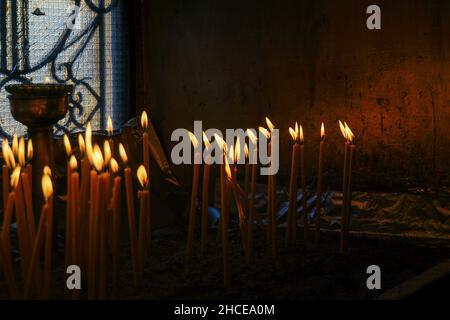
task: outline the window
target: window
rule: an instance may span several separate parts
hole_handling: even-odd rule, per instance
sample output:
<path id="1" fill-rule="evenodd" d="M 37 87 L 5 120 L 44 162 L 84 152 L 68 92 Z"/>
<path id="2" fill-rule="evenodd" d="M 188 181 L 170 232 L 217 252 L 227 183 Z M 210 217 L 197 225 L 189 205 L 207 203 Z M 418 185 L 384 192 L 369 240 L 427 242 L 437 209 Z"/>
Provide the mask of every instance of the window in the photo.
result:
<path id="1" fill-rule="evenodd" d="M 122 0 L 71 0 L 0 0 L 0 136 L 11 137 L 14 132 L 20 135 L 25 134 L 25 128 L 12 118 L 4 85 L 16 83 L 41 83 L 46 81 L 64 83 L 70 83 L 75 85 L 69 105 L 69 112 L 65 119 L 61 120 L 55 128 L 55 134 L 59 135 L 65 132 L 75 132 L 83 130 L 89 120 L 95 130 L 105 130 L 107 115 L 111 115 L 115 127 L 127 120 L 128 84 L 128 62 L 127 25 Z M 79 10 L 75 23 L 70 18 Z"/>

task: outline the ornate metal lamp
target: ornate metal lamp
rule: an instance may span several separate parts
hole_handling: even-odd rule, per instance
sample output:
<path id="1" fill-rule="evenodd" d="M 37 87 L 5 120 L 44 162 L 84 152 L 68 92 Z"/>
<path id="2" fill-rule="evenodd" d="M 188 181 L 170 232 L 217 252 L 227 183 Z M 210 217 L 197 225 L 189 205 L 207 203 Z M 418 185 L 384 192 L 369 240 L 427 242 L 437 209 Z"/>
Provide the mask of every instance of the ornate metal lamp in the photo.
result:
<path id="1" fill-rule="evenodd" d="M 44 166 L 49 165 L 53 170 L 54 166 L 53 133 L 53 126 L 60 120 L 64 118 L 68 110 L 69 93 L 73 90 L 73 85 L 51 84 L 15 84 L 6 86 L 5 89 L 9 93 L 8 97 L 10 104 L 12 116 L 18 121 L 27 126 L 29 135 L 32 139 L 34 148 L 33 167 L 33 205 L 36 213 L 40 212 L 40 208 L 43 202 L 43 198 L 41 190 L 41 179 Z"/>

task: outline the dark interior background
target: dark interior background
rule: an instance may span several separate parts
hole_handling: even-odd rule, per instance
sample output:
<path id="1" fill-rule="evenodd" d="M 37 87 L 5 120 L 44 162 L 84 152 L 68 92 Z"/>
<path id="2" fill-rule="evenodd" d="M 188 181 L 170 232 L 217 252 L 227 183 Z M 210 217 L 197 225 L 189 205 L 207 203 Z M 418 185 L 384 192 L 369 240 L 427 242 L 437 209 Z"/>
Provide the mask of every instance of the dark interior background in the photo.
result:
<path id="1" fill-rule="evenodd" d="M 449 183 L 450 155 L 449 70 L 450 0 L 376 0 L 382 10 L 382 31 L 369 31 L 366 27 L 366 8 L 375 2 L 363 0 L 216 0 L 146 0 L 135 1 L 136 69 L 136 112 L 147 108 L 169 156 L 172 145 L 170 141 L 171 132 L 177 128 L 193 128 L 193 120 L 203 120 L 205 126 L 220 128 L 248 128 L 264 124 L 264 117 L 269 116 L 281 131 L 281 179 L 289 171 L 290 143 L 288 129 L 296 120 L 304 125 L 309 176 L 313 177 L 316 170 L 320 123 L 325 122 L 327 133 L 327 157 L 328 182 L 334 187 L 339 186 L 339 174 L 342 169 L 343 140 L 337 124 L 338 118 L 347 121 L 357 136 L 357 157 L 355 163 L 356 188 L 388 190 L 418 185 L 440 186 Z M 192 168 L 185 166 L 173 169 L 183 182 L 188 183 Z"/>

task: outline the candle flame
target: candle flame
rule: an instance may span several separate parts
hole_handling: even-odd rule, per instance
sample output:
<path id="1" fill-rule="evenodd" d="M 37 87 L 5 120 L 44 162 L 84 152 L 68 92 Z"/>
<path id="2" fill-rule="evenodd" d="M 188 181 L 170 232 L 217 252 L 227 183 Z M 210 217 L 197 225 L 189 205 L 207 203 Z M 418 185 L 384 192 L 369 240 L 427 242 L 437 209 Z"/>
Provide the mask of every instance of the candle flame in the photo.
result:
<path id="1" fill-rule="evenodd" d="M 99 172 L 102 171 L 104 163 L 103 156 L 100 147 L 96 144 L 94 145 L 93 154 L 93 161 L 95 169 Z"/>
<path id="2" fill-rule="evenodd" d="M 91 143 L 92 145 L 92 127 L 90 122 L 89 121 L 86 127 L 85 136 L 85 138 L 86 144 Z"/>
<path id="3" fill-rule="evenodd" d="M 119 153 L 122 160 L 125 165 L 127 165 L 128 161 L 127 153 L 126 152 L 124 147 L 122 143 L 120 143 L 119 146 Z"/>
<path id="4" fill-rule="evenodd" d="M 255 133 L 251 129 L 247 129 L 247 131 L 246 131 L 249 138 L 249 139 L 253 145 L 256 145 L 257 143 L 257 137 Z"/>
<path id="5" fill-rule="evenodd" d="M 108 115 L 107 120 L 107 131 L 109 136 L 111 137 L 113 134 L 113 124 L 112 119 L 110 115 Z"/>
<path id="6" fill-rule="evenodd" d="M 85 141 L 82 134 L 80 134 L 82 133 L 78 134 L 78 144 L 81 156 L 82 155 L 84 155 L 86 151 Z"/>
<path id="7" fill-rule="evenodd" d="M 14 169 L 16 166 L 16 164 L 13 152 L 12 151 L 7 140 L 5 139 L 4 139 L 2 144 L 3 156 L 6 164 L 10 170 Z"/>
<path id="8" fill-rule="evenodd" d="M 304 143 L 304 139 L 303 130 L 302 126 L 300 124 L 300 129 L 299 138 L 301 143 Z"/>
<path id="9" fill-rule="evenodd" d="M 249 155 L 249 148 L 247 143 L 246 142 L 244 148 L 245 158 L 248 159 Z"/>
<path id="10" fill-rule="evenodd" d="M 43 195 L 46 202 L 47 202 L 50 197 L 52 196 L 53 192 L 53 187 L 51 179 L 49 175 L 44 174 L 42 177 L 41 183 L 42 187 Z"/>
<path id="11" fill-rule="evenodd" d="M 19 166 L 17 166 L 12 173 L 10 179 L 11 186 L 14 190 L 18 185 L 21 171 L 21 167 Z"/>
<path id="12" fill-rule="evenodd" d="M 27 158 L 29 162 L 31 162 L 33 158 L 33 145 L 31 137 L 28 141 L 27 146 Z"/>
<path id="13" fill-rule="evenodd" d="M 209 140 L 205 132 L 203 131 L 202 137 L 203 135 L 203 141 L 205 145 L 206 149 L 209 149 L 210 145 L 211 145 Z"/>
<path id="14" fill-rule="evenodd" d="M 347 139 L 350 143 L 352 143 L 354 138 L 354 135 L 352 131 L 347 124 L 347 123 L 344 122 L 345 126 L 345 128 Z"/>
<path id="15" fill-rule="evenodd" d="M 192 132 L 188 132 L 189 137 L 194 148 L 195 150 L 198 147 L 199 143 L 198 139 L 196 137 Z"/>
<path id="16" fill-rule="evenodd" d="M 73 154 L 70 158 L 69 162 L 70 168 L 74 171 L 76 171 L 78 166 L 78 163 L 76 158 Z"/>
<path id="17" fill-rule="evenodd" d="M 64 136 L 64 144 L 67 156 L 69 157 L 71 153 L 71 144 L 69 139 L 67 135 L 65 133 Z"/>
<path id="18" fill-rule="evenodd" d="M 137 176 L 140 183 L 143 188 L 145 188 L 148 184 L 148 179 L 146 170 L 144 166 L 142 165 L 138 168 L 137 172 Z"/>
<path id="19" fill-rule="evenodd" d="M 271 121 L 268 117 L 265 118 L 266 122 L 266 123 L 268 127 L 270 132 L 272 132 L 273 131 L 275 127 Z"/>
<path id="20" fill-rule="evenodd" d="M 225 152 L 227 151 L 227 145 L 226 143 L 220 135 L 216 134 L 214 134 L 215 139 L 220 148 Z"/>
<path id="21" fill-rule="evenodd" d="M 240 158 L 241 154 L 241 149 L 240 140 L 239 136 L 238 136 L 235 143 L 234 154 L 235 163 L 237 164 Z"/>
<path id="22" fill-rule="evenodd" d="M 322 121 L 321 128 L 321 138 L 322 140 L 325 136 L 325 127 L 323 122 Z"/>
<path id="23" fill-rule="evenodd" d="M 233 163 L 234 163 L 235 158 L 234 155 L 235 154 L 234 150 L 234 146 L 232 144 L 229 149 L 227 154 L 228 160 L 229 161 Z"/>
<path id="24" fill-rule="evenodd" d="M 344 125 L 341 121 L 342 120 L 339 120 L 339 124 L 341 132 L 345 139 L 348 140 L 346 127 Z"/>
<path id="25" fill-rule="evenodd" d="M 26 165 L 25 148 L 25 141 L 23 137 L 21 137 L 19 141 L 18 156 L 18 158 L 20 166 L 25 167 Z"/>
<path id="26" fill-rule="evenodd" d="M 108 140 L 105 140 L 104 143 L 104 159 L 106 167 L 108 165 L 110 160 L 111 160 L 112 154 L 110 145 Z"/>
<path id="27" fill-rule="evenodd" d="M 299 134 L 299 129 L 297 121 L 295 124 L 295 129 L 294 129 L 290 127 L 289 130 L 289 131 L 294 142 L 296 142 L 298 138 Z"/>
<path id="28" fill-rule="evenodd" d="M 232 179 L 232 175 L 230 166 L 228 161 L 225 157 L 225 171 L 228 179 L 230 180 Z"/>
<path id="29" fill-rule="evenodd" d="M 146 130 L 148 126 L 148 117 L 146 112 L 145 109 L 142 113 L 141 118 L 141 125 L 144 130 Z"/>
<path id="30" fill-rule="evenodd" d="M 13 155 L 17 157 L 18 153 L 18 137 L 16 133 L 14 133 L 12 143 L 12 149 Z"/>
<path id="31" fill-rule="evenodd" d="M 92 137 L 92 129 L 91 124 L 89 121 L 86 127 L 85 138 L 85 140 L 86 154 L 88 158 L 88 160 L 91 166 L 95 165 L 94 164 L 93 157 Z"/>
<path id="32" fill-rule="evenodd" d="M 110 170 L 115 174 L 117 174 L 119 170 L 119 166 L 117 161 L 113 158 L 110 161 L 109 166 L 110 164 Z"/>
<path id="33" fill-rule="evenodd" d="M 259 131 L 267 138 L 265 139 L 269 139 L 270 137 L 270 133 L 267 129 L 263 127 L 259 127 Z"/>
<path id="34" fill-rule="evenodd" d="M 47 175 L 51 177 L 52 173 L 51 168 L 49 166 L 45 166 L 43 170 L 43 174 Z"/>

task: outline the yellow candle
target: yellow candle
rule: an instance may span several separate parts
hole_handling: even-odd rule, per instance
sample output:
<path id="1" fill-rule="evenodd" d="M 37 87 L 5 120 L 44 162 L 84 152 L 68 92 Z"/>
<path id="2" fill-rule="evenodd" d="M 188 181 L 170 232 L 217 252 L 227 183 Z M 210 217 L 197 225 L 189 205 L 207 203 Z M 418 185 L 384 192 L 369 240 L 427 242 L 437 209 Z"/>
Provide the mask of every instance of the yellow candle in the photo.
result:
<path id="1" fill-rule="evenodd" d="M 133 186 L 132 173 L 130 168 L 126 167 L 124 171 L 126 192 L 127 207 L 129 231 L 131 252 L 133 268 L 134 282 L 136 288 L 139 284 L 138 254 L 137 239 L 136 223 L 135 212 L 134 197 Z M 119 152 L 123 162 L 126 166 L 128 162 L 128 157 L 122 144 L 119 144 Z"/>
<path id="2" fill-rule="evenodd" d="M 77 171 L 77 161 L 75 156 L 71 156 L 70 160 L 71 176 L 71 190 L 69 202 L 71 213 L 70 217 L 71 219 L 71 224 L 70 228 L 71 232 L 71 258 L 72 264 L 80 265 L 80 260 L 79 262 L 80 254 L 80 245 L 78 241 L 79 237 L 80 208 L 79 189 L 79 174 Z"/>
<path id="3" fill-rule="evenodd" d="M 322 184 L 323 162 L 324 153 L 325 135 L 325 128 L 323 123 L 322 122 L 321 131 L 321 139 L 319 148 L 319 152 L 318 175 L 317 181 L 316 208 L 316 230 L 315 237 L 316 245 L 319 241 L 320 231 L 320 219 L 322 203 Z"/>
<path id="4" fill-rule="evenodd" d="M 246 262 L 250 263 L 253 253 L 253 228 L 255 212 L 255 207 L 254 207 L 256 195 L 256 187 L 257 165 L 258 154 L 257 143 L 257 137 L 252 130 L 248 129 L 247 132 L 250 141 L 253 146 L 253 154 L 251 168 L 251 180 L 249 204 L 249 214 L 247 228 L 247 251 Z M 250 164 L 250 157 L 249 162 Z"/>
<path id="5" fill-rule="evenodd" d="M 111 151 L 111 155 L 114 156 L 114 142 L 113 138 L 114 130 L 111 116 L 109 115 L 108 114 L 107 123 L 107 130 L 109 139 L 109 143 Z"/>
<path id="6" fill-rule="evenodd" d="M 71 180 L 72 172 L 70 164 L 71 146 L 68 136 L 65 133 L 63 139 L 67 157 L 66 172 L 66 183 L 67 181 L 66 188 L 67 192 L 66 199 L 66 222 L 65 245 L 65 265 L 66 267 L 71 264 L 72 254 L 72 248 L 71 244 L 72 234 L 71 223 L 72 219 L 71 192 L 71 187 L 72 185 Z"/>
<path id="7" fill-rule="evenodd" d="M 42 178 L 42 185 L 44 197 L 46 201 L 47 209 L 46 208 L 47 215 L 46 219 L 47 221 L 46 228 L 45 247 L 44 270 L 44 279 L 43 292 L 42 296 L 48 300 L 50 294 L 51 278 L 52 255 L 53 233 L 53 187 L 52 182 L 50 176 L 44 174 Z"/>
<path id="8" fill-rule="evenodd" d="M 16 211 L 17 225 L 19 241 L 19 246 L 22 258 L 21 262 L 22 268 L 22 274 L 24 275 L 28 274 L 26 272 L 29 265 L 30 257 L 30 248 L 29 227 L 27 223 L 24 206 L 24 202 L 22 182 L 20 178 L 20 167 L 18 166 L 14 171 L 11 177 L 11 181 L 16 178 L 12 176 L 18 175 L 18 182 L 17 187 L 15 190 L 16 195 L 15 200 L 15 207 Z"/>
<path id="9" fill-rule="evenodd" d="M 118 293 L 119 287 L 120 265 L 120 238 L 121 232 L 120 228 L 121 218 L 121 176 L 115 176 L 113 183 L 113 187 L 112 198 L 111 203 L 113 211 L 112 243 L 112 262 L 113 266 L 112 271 L 112 280 L 113 294 L 116 298 Z M 112 173 L 117 175 L 119 167 L 115 159 L 111 159 L 110 166 Z"/>
<path id="10" fill-rule="evenodd" d="M 295 124 L 295 129 L 289 128 L 289 130 L 294 142 L 292 149 L 291 168 L 290 177 L 289 200 L 289 204 L 287 220 L 286 241 L 286 245 L 287 245 L 295 241 L 296 228 L 297 220 L 297 191 L 298 187 L 297 183 L 298 173 L 298 163 L 300 152 L 300 147 L 298 143 L 299 134 L 299 130 L 298 123 Z"/>
<path id="11" fill-rule="evenodd" d="M 141 125 L 144 132 L 143 135 L 143 157 L 144 167 L 147 173 L 150 173 L 149 168 L 150 170 L 149 163 L 149 154 L 150 150 L 149 145 L 149 139 L 147 131 L 148 125 L 148 117 L 146 111 L 143 111 L 141 117 Z"/>
<path id="12" fill-rule="evenodd" d="M 193 174 L 192 187 L 190 208 L 189 215 L 188 236 L 187 240 L 186 257 L 187 261 L 191 258 L 192 254 L 192 250 L 194 234 L 195 224 L 196 202 L 198 190 L 200 166 L 199 161 L 201 156 L 200 152 L 196 151 L 195 154 L 194 167 Z M 193 133 L 189 132 L 189 135 L 195 151 L 199 144 L 198 140 Z"/>
<path id="13" fill-rule="evenodd" d="M 98 213 L 99 214 L 100 232 L 100 257 L 99 255 L 100 262 L 99 269 L 100 271 L 99 276 L 100 280 L 99 289 L 100 299 L 106 299 L 107 282 L 108 266 L 108 216 L 109 212 L 108 211 L 107 204 L 110 199 L 110 176 L 108 172 L 105 172 L 100 175 L 100 184 L 102 192 L 100 198 L 100 209 Z"/>
<path id="14" fill-rule="evenodd" d="M 142 281 L 145 259 L 146 246 L 145 248 L 146 240 L 147 215 L 149 203 L 148 178 L 145 168 L 141 165 L 138 169 L 137 174 L 138 179 L 142 188 L 142 190 L 138 192 L 138 197 L 140 200 L 140 205 L 139 228 L 138 248 L 139 274 L 139 280 Z"/>
<path id="15" fill-rule="evenodd" d="M 32 165 L 33 155 L 33 146 L 32 139 L 29 139 L 27 145 L 27 159 L 28 163 L 26 169 L 28 174 L 30 186 L 30 189 L 32 189 L 32 176 L 33 169 Z"/>
<path id="16" fill-rule="evenodd" d="M 304 139 L 302 126 L 300 126 L 300 143 L 301 141 L 300 150 L 300 158 L 301 174 L 301 178 L 302 194 L 303 192 L 302 199 L 303 215 L 304 239 L 306 240 L 308 236 L 309 228 L 308 224 L 307 201 L 306 179 L 305 164 Z"/>
<path id="17" fill-rule="evenodd" d="M 96 294 L 96 277 L 97 279 L 96 270 L 97 262 L 96 243 L 97 239 L 96 234 L 98 233 L 96 221 L 97 219 L 97 210 L 99 193 L 98 178 L 97 172 L 95 170 L 91 170 L 90 175 L 90 196 L 89 219 L 89 241 L 88 252 L 89 250 L 88 259 L 88 273 L 89 289 L 88 295 L 89 299 L 93 299 Z"/>

